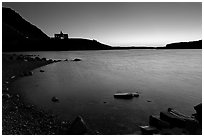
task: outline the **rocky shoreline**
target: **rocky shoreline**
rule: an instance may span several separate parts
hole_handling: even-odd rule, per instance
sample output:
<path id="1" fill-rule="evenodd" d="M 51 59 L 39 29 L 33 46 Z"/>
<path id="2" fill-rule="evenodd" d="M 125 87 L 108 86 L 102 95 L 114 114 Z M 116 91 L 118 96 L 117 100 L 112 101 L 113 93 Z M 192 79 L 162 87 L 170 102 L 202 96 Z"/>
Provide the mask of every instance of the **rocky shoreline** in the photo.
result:
<path id="1" fill-rule="evenodd" d="M 25 103 L 21 97 L 21 93 L 12 91 L 10 88 L 11 83 L 19 77 L 29 76 L 32 75 L 32 70 L 39 67 L 53 63 L 56 63 L 62 60 L 55 60 L 43 58 L 39 58 L 38 56 L 30 55 L 3 54 L 2 57 L 2 134 L 5 135 L 49 135 L 72 134 L 96 134 L 89 130 L 86 125 L 82 118 L 78 117 L 72 123 L 69 121 L 63 121 L 58 119 L 56 115 L 44 111 L 31 104 Z"/>

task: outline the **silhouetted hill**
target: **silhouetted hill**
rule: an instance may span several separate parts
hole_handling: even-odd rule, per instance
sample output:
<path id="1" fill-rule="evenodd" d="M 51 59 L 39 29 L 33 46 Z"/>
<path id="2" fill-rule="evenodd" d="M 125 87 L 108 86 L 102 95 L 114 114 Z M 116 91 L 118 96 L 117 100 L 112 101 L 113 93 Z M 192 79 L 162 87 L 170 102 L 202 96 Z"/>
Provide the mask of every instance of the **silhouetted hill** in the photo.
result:
<path id="1" fill-rule="evenodd" d="M 83 39 L 78 38 L 64 39 L 58 39 L 50 38 L 38 28 L 30 23 L 24 19 L 17 13 L 11 9 L 9 8 L 4 8 L 3 6 L 2 11 L 2 48 L 3 52 L 10 51 L 57 51 L 78 50 L 109 50 L 109 49 L 113 50 L 140 49 L 201 49 L 202 47 L 202 40 L 198 41 L 177 43 L 167 44 L 166 47 L 112 47 L 101 43 L 95 40 Z"/>
<path id="2" fill-rule="evenodd" d="M 77 50 L 99 50 L 110 49 L 111 47 L 107 45 L 100 43 L 95 40 L 81 39 L 62 39 L 64 40 L 49 38 L 48 36 L 35 26 L 30 23 L 24 19 L 17 13 L 11 9 L 3 7 L 2 10 L 2 39 L 3 51 L 56 51 Z"/>
<path id="3" fill-rule="evenodd" d="M 2 10 L 2 20 L 3 24 L 7 24 L 5 25 L 9 26 L 19 33 L 21 33 L 21 34 L 23 37 L 35 40 L 44 39 L 48 39 L 49 37 L 38 28 L 30 23 L 24 19 L 17 13 L 13 10 L 12 9 L 3 7 Z"/>
<path id="4" fill-rule="evenodd" d="M 17 13 L 11 9 L 9 8 L 2 7 L 2 46 L 3 51 L 18 51 L 18 49 L 23 49 L 22 45 L 27 43 L 28 44 L 31 42 L 29 41 L 36 41 L 49 39 L 49 37 L 39 29 L 35 26 L 30 23 L 24 19 Z M 27 49 L 31 48 L 30 47 L 30 45 L 27 45 L 23 48 Z"/>
<path id="5" fill-rule="evenodd" d="M 185 42 L 181 42 L 168 44 L 167 43 L 166 47 L 157 47 L 157 49 L 202 49 L 202 40 L 198 40 L 200 41 L 195 41 Z"/>

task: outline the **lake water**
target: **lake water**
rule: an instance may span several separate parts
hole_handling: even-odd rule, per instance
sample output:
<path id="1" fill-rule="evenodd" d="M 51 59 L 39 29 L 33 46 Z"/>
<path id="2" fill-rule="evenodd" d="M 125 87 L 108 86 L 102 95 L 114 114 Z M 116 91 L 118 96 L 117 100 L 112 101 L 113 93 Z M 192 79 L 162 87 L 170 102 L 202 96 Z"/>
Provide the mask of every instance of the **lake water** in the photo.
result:
<path id="1" fill-rule="evenodd" d="M 23 54 L 36 54 L 42 57 L 57 59 L 67 59 L 82 58 L 81 62 L 60 62 L 51 64 L 34 70 L 33 76 L 21 78 L 14 83 L 14 87 L 24 93 L 24 97 L 26 101 L 46 110 L 51 111 L 59 115 L 61 119 L 73 120 L 77 115 L 81 115 L 90 127 L 98 131 L 103 134 L 131 134 L 137 131 L 139 125 L 148 125 L 149 115 L 159 115 L 160 111 L 167 110 L 168 107 L 172 107 L 185 114 L 190 115 L 195 112 L 193 107 L 202 101 L 202 50 L 111 50 L 105 51 L 78 51 L 56 52 L 27 52 Z M 134 98 L 130 100 L 114 99 L 113 94 L 119 91 L 124 92 L 128 91 L 133 92 L 137 91 L 141 94 L 139 98 Z M 54 96 L 59 97 L 60 103 L 53 103 L 50 99 Z M 39 72 L 40 68 L 46 72 Z"/>

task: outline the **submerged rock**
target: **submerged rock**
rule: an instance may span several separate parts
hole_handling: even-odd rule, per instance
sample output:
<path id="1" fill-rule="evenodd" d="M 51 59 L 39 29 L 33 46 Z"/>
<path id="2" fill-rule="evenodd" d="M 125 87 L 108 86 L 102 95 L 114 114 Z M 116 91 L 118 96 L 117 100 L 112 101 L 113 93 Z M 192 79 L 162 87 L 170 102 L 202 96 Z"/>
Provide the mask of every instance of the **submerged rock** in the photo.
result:
<path id="1" fill-rule="evenodd" d="M 76 58 L 71 61 L 81 61 L 81 59 L 77 58 Z"/>
<path id="2" fill-rule="evenodd" d="M 46 72 L 44 70 L 40 70 L 40 72 Z"/>
<path id="3" fill-rule="evenodd" d="M 54 96 L 53 98 L 52 96 L 52 101 L 55 102 L 59 102 L 59 99 L 58 98 Z"/>

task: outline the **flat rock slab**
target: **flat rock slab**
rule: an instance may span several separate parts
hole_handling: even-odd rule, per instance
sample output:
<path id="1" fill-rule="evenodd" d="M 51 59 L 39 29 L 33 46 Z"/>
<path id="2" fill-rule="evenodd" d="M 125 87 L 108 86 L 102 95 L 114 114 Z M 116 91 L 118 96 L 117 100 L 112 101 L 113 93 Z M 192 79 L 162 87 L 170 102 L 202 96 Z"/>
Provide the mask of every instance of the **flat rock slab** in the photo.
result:
<path id="1" fill-rule="evenodd" d="M 115 95 L 114 93 L 114 98 L 128 99 L 132 99 L 133 97 L 134 96 L 130 93 L 116 93 Z"/>
<path id="2" fill-rule="evenodd" d="M 154 126 L 161 129 L 162 128 L 170 128 L 170 123 L 165 121 L 161 120 L 159 116 L 157 116 L 151 115 L 149 118 L 149 124 L 152 126 Z"/>
<path id="3" fill-rule="evenodd" d="M 151 135 L 159 133 L 159 130 L 157 128 L 150 126 L 140 126 L 140 127 L 142 134 L 147 135 Z"/>

